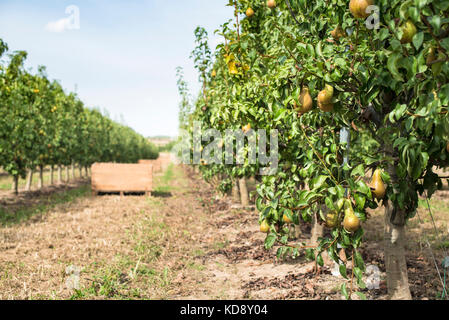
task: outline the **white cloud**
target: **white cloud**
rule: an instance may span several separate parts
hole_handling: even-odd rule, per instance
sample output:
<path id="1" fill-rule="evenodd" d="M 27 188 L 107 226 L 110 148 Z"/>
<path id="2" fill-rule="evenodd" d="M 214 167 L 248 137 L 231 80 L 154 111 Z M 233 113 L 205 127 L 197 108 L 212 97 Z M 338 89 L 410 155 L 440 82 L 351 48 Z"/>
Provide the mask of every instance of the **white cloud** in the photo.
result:
<path id="1" fill-rule="evenodd" d="M 63 18 L 61 19 L 56 21 L 50 22 L 46 25 L 45 29 L 48 31 L 57 33 L 61 33 L 65 31 L 65 30 L 69 30 L 71 26 L 71 19 L 69 18 Z"/>

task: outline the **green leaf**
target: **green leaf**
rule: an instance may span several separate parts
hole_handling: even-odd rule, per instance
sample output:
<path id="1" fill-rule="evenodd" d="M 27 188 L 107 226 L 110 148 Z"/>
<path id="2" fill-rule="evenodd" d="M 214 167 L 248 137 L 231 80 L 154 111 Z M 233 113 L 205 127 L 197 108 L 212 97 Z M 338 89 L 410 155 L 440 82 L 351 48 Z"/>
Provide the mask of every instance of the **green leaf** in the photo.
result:
<path id="1" fill-rule="evenodd" d="M 393 53 L 389 58 L 387 64 L 387 68 L 388 68 L 390 72 L 397 81 L 399 81 L 403 82 L 404 80 L 401 74 L 399 73 L 398 68 L 397 69 L 400 59 L 402 59 L 402 54 L 400 53 Z"/>
<path id="2" fill-rule="evenodd" d="M 341 286 L 341 292 L 347 301 L 348 299 L 349 301 L 349 297 L 347 289 L 346 283 L 343 283 Z"/>
<path id="3" fill-rule="evenodd" d="M 339 267 L 339 271 L 343 278 L 344 277 L 346 279 L 348 279 L 347 274 L 347 270 L 345 265 L 344 264 L 340 264 Z"/>
<path id="4" fill-rule="evenodd" d="M 269 249 L 275 244 L 277 237 L 275 233 L 272 233 L 268 234 L 265 240 L 265 249 Z"/>
<path id="5" fill-rule="evenodd" d="M 413 43 L 417 51 L 421 47 L 424 39 L 424 33 L 422 32 L 420 32 L 416 34 L 413 39 Z"/>

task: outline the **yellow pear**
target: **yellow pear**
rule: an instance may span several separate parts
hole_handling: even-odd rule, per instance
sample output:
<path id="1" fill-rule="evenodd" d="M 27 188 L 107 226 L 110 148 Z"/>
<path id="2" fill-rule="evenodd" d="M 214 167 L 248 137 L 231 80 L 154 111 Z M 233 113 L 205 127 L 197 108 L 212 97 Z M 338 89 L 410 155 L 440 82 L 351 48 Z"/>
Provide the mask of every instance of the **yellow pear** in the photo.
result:
<path id="1" fill-rule="evenodd" d="M 331 228 L 329 229 L 335 228 L 338 224 L 338 213 L 336 212 L 331 212 L 326 215 L 326 218 L 325 223 L 326 227 Z"/>
<path id="2" fill-rule="evenodd" d="M 283 216 L 283 221 L 288 224 L 294 223 L 293 222 L 285 213 Z"/>
<path id="3" fill-rule="evenodd" d="M 255 12 L 254 11 L 250 6 L 246 11 L 246 16 L 249 18 L 253 16 Z"/>
<path id="4" fill-rule="evenodd" d="M 446 150 L 449 154 L 449 142 L 448 143 L 447 141 Z"/>
<path id="5" fill-rule="evenodd" d="M 369 5 L 374 5 L 374 0 L 351 0 L 349 4 L 349 7 L 350 11 L 355 18 L 359 18 L 362 19 L 366 18 L 371 14 L 366 12 Z"/>
<path id="6" fill-rule="evenodd" d="M 332 102 L 334 91 L 333 87 L 329 85 L 326 85 L 324 90 L 320 91 L 318 95 L 318 106 L 321 110 L 325 112 L 329 112 L 332 111 L 334 106 Z"/>
<path id="7" fill-rule="evenodd" d="M 399 41 L 403 44 L 410 43 L 417 32 L 417 28 L 416 27 L 411 20 L 407 20 L 402 26 L 401 28 L 403 35 L 402 33 L 401 41 Z"/>
<path id="8" fill-rule="evenodd" d="M 301 114 L 303 114 L 311 110 L 313 105 L 313 101 L 311 96 L 307 87 L 304 87 L 301 91 L 299 99 L 300 106 L 299 104 L 298 108 L 298 112 Z"/>
<path id="9" fill-rule="evenodd" d="M 268 0 L 267 2 L 267 6 L 271 9 L 275 8 L 276 6 L 277 5 L 275 0 Z"/>
<path id="10" fill-rule="evenodd" d="M 260 231 L 264 233 L 268 233 L 270 229 L 270 227 L 266 220 L 263 220 L 260 226 Z"/>
<path id="11" fill-rule="evenodd" d="M 320 91 L 320 92 L 318 95 L 318 102 L 319 102 L 324 105 L 331 103 L 333 98 L 334 90 L 332 86 L 328 85 L 326 85 L 324 90 Z"/>
<path id="12" fill-rule="evenodd" d="M 228 69 L 230 74 L 239 74 L 239 72 L 236 66 L 236 65 L 235 61 L 230 61 L 228 64 Z"/>
<path id="13" fill-rule="evenodd" d="M 379 200 L 383 199 L 385 197 L 386 189 L 386 188 L 381 176 L 381 169 L 376 169 L 373 175 L 372 180 L 370 185 L 371 191 L 375 198 Z"/>
<path id="14" fill-rule="evenodd" d="M 215 70 L 213 70 L 211 75 L 212 77 L 216 77 L 217 74 Z"/>
<path id="15" fill-rule="evenodd" d="M 352 233 L 356 231 L 360 228 L 360 221 L 353 211 L 352 204 L 350 204 L 345 210 L 345 216 L 343 221 L 343 225 L 345 230 Z"/>
<path id="16" fill-rule="evenodd" d="M 333 110 L 334 106 L 332 102 L 327 104 L 324 104 L 318 101 L 318 107 L 324 112 L 331 112 Z"/>

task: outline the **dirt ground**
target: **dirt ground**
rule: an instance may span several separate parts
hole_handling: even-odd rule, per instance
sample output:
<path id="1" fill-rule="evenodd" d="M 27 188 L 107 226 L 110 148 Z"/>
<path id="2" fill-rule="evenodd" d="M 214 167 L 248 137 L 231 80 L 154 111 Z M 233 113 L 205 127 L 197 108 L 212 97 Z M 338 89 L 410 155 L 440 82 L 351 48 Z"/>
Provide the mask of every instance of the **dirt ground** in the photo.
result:
<path id="1" fill-rule="evenodd" d="M 219 199 L 211 188 L 194 175 L 180 167 L 172 165 L 156 178 L 156 190 L 151 197 L 136 195 L 119 196 L 115 195 L 92 196 L 89 192 L 82 192 L 45 210 L 29 219 L 0 228 L 0 299 L 322 299 L 342 299 L 339 287 L 346 280 L 333 274 L 331 265 L 324 266 L 318 275 L 314 270 L 314 262 L 306 261 L 304 254 L 295 260 L 277 261 L 275 257 L 276 247 L 267 252 L 263 247 L 264 235 L 258 231 L 258 214 L 252 209 L 242 209 L 227 198 Z M 419 211 L 423 224 L 419 224 L 416 217 L 411 220 L 407 228 L 409 237 L 407 256 L 412 294 L 415 299 L 436 299 L 441 292 L 441 285 L 426 246 L 427 240 L 432 244 L 433 253 L 440 262 L 449 246 L 448 233 L 448 205 L 447 194 L 441 193 L 431 203 L 438 230 L 445 238 L 433 237 L 432 224 L 424 204 Z M 367 240 L 362 249 L 365 262 L 380 269 L 380 288 L 371 290 L 362 290 L 369 299 L 387 299 L 382 246 L 382 212 L 372 212 L 372 217 L 365 225 Z M 308 239 L 310 231 L 306 226 L 302 228 L 303 241 Z"/>

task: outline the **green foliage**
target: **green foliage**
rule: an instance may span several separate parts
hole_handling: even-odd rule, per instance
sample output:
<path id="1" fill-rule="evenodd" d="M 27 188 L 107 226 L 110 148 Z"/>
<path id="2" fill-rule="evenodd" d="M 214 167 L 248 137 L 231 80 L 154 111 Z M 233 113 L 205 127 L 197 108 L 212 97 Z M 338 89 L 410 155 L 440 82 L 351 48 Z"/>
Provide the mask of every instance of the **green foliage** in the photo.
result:
<path id="1" fill-rule="evenodd" d="M 143 137 L 135 132 L 130 128 L 114 122 L 97 110 L 91 110 L 86 108 L 74 93 L 66 94 L 59 82 L 48 80 L 44 67 L 40 67 L 36 76 L 25 70 L 24 65 L 27 54 L 23 50 L 12 54 L 0 63 L 0 165 L 11 175 L 24 177 L 26 170 L 38 166 L 78 163 L 84 166 L 88 166 L 95 162 L 136 162 L 140 159 L 151 159 L 157 158 L 158 150 Z M 7 49 L 6 44 L 0 40 L 0 58 Z"/>
<path id="2" fill-rule="evenodd" d="M 364 20 L 354 18 L 349 10 L 348 0 L 289 1 L 295 20 L 285 1 L 279 1 L 276 9 L 269 9 L 264 1 L 238 0 L 227 4 L 236 7 L 236 15 L 240 15 L 239 24 L 226 21 L 216 33 L 224 38 L 215 51 L 213 65 L 214 75 L 206 76 L 200 66 L 209 66 L 208 56 L 196 54 L 195 64 L 202 71 L 203 91 L 197 100 L 190 120 L 200 121 L 203 127 L 221 130 L 240 128 L 248 123 L 253 128 L 279 131 L 279 169 L 276 175 L 264 177 L 258 187 L 256 204 L 261 214 L 260 221 L 267 220 L 272 227 L 265 243 L 265 247 L 271 247 L 276 239 L 282 242 L 288 229 L 282 219 L 284 210 L 290 210 L 294 223 L 310 222 L 314 215 L 325 221 L 327 212 L 336 212 L 335 203 L 347 196 L 354 209 L 354 214 L 362 221 L 367 220 L 366 209 L 379 207 L 363 178 L 376 168 L 384 169 L 382 178 L 387 187 L 385 200 L 390 200 L 396 208 L 406 211 L 408 218 L 412 217 L 418 205 L 418 195 L 426 193 L 430 197 L 443 183 L 433 169 L 449 166 L 449 153 L 445 150 L 449 140 L 449 81 L 449 2 L 440 0 L 376 0 L 380 17 L 378 29 L 368 28 Z M 337 245 L 344 248 L 349 258 L 355 260 L 354 274 L 360 287 L 363 268 L 363 258 L 356 252 L 362 241 L 363 228 L 349 234 L 338 222 L 331 232 L 332 237 L 323 239 L 317 249 L 307 251 L 309 258 L 318 259 L 320 251 L 327 250 L 333 260 L 342 264 L 337 253 Z M 221 174 L 233 179 L 242 175 L 248 176 L 257 172 L 259 164 L 239 166 L 213 165 L 200 167 L 206 177 Z M 331 112 L 324 112 L 317 107 L 316 96 L 327 84 L 335 88 L 332 100 L 334 107 Z M 303 87 L 307 87 L 314 100 L 314 108 L 301 116 L 295 108 Z M 407 21 L 417 28 L 411 42 L 401 41 L 404 31 L 401 27 Z M 341 128 L 350 128 L 350 148 L 339 141 Z M 340 39 L 334 39 L 330 32 L 339 26 L 345 31 Z M 204 34 L 197 34 L 199 46 L 195 52 L 200 52 L 204 46 Z M 249 6 L 256 13 L 250 18 L 242 16 Z M 343 211 L 337 212 L 339 222 L 343 221 Z M 280 249 L 279 255 L 288 249 Z M 345 285 L 342 290 L 348 296 Z M 346 155 L 348 163 L 342 162 Z"/>

